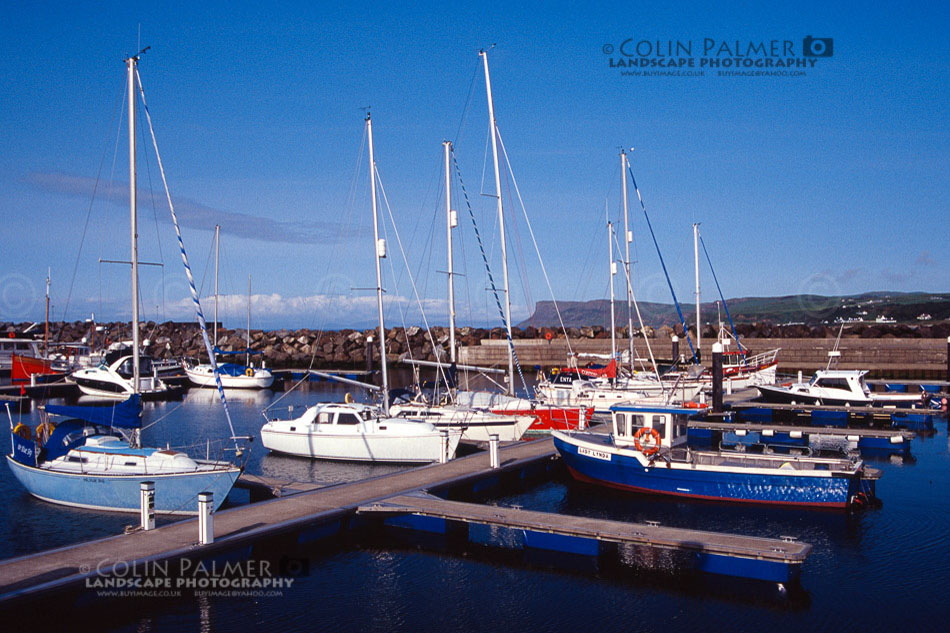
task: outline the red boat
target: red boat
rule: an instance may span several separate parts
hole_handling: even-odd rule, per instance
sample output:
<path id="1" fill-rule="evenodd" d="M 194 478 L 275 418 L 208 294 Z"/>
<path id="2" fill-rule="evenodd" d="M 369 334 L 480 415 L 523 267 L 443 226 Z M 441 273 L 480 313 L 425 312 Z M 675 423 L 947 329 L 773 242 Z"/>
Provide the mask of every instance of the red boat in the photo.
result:
<path id="1" fill-rule="evenodd" d="M 564 406 L 543 404 L 524 398 L 520 398 L 498 393 L 482 391 L 459 391 L 456 395 L 456 403 L 478 409 L 486 409 L 498 415 L 535 415 L 535 421 L 528 429 L 526 435 L 548 434 L 555 430 L 579 430 L 583 415 L 583 429 L 588 427 L 594 411 L 592 407 Z"/>
<path id="2" fill-rule="evenodd" d="M 30 382 L 31 376 L 35 375 L 52 377 L 41 380 L 44 382 L 54 378 L 63 376 L 63 373 L 53 369 L 51 361 L 44 359 L 27 356 L 23 356 L 16 354 L 11 354 L 11 382 L 15 384 L 17 383 Z"/>
<path id="3" fill-rule="evenodd" d="M 535 422 L 528 428 L 526 435 L 548 434 L 555 430 L 576 430 L 588 427 L 594 411 L 592 407 L 585 408 L 577 407 L 563 407 L 535 404 L 530 410 L 535 416 Z M 514 407 L 492 408 L 491 412 L 500 415 L 509 415 L 524 414 L 525 410 Z M 580 428 L 580 422 L 582 413 L 584 417 L 584 426 Z"/>

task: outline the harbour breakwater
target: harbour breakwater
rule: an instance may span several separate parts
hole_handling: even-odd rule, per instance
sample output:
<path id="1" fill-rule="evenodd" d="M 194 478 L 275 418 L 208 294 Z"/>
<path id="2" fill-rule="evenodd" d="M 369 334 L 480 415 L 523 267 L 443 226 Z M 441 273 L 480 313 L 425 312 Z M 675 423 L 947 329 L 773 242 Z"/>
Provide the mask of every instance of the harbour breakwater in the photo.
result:
<path id="1" fill-rule="evenodd" d="M 898 373 L 915 377 L 943 376 L 946 369 L 947 338 L 950 334 L 950 321 L 925 324 L 853 324 L 845 328 L 838 350 L 842 352 L 839 368 L 867 368 L 882 376 Z M 323 331 L 307 329 L 250 330 L 250 348 L 261 352 L 269 367 L 365 367 L 369 349 L 374 365 L 379 361 L 378 345 L 368 343 L 377 333 L 376 329 Z M 752 354 L 782 347 L 779 359 L 781 371 L 812 370 L 824 367 L 839 328 L 832 326 L 778 325 L 767 323 L 737 324 L 738 335 Z M 513 328 L 515 349 L 523 367 L 563 365 L 569 352 L 605 353 L 610 351 L 610 330 L 599 326 L 566 328 L 566 332 L 550 328 Z M 173 322 L 141 324 L 140 338 L 149 343 L 149 352 L 156 358 L 203 358 L 206 354 L 197 323 Z M 433 327 L 431 333 L 417 326 L 387 329 L 387 361 L 396 362 L 403 358 L 434 360 L 447 357 L 450 336 L 447 327 Z M 499 365 L 506 363 L 506 336 L 503 328 L 460 327 L 455 334 L 462 364 Z M 92 342 L 97 347 L 132 338 L 130 322 L 100 323 L 94 334 L 88 322 L 50 323 L 50 342 Z M 682 329 L 645 327 L 644 332 L 657 359 L 670 359 L 672 335 L 683 337 Z M 248 346 L 246 329 L 225 329 L 219 325 L 216 346 L 225 351 L 242 351 Z M 708 363 L 717 331 L 708 325 L 702 333 L 702 358 Z M 646 358 L 650 355 L 643 336 L 635 330 L 637 355 Z M 0 331 L 19 334 L 31 324 L 0 324 Z M 618 349 L 627 349 L 626 328 L 617 328 Z M 689 354 L 689 345 L 685 339 L 680 342 L 680 352 Z M 31 331 L 42 336 L 42 326 Z"/>

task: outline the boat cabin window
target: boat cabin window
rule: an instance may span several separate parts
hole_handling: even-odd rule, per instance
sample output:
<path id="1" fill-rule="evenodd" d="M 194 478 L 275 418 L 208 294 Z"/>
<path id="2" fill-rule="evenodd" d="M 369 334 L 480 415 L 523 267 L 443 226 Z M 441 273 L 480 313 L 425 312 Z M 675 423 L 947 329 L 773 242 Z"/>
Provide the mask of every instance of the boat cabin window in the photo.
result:
<path id="1" fill-rule="evenodd" d="M 329 424 L 331 421 L 331 415 L 326 412 L 320 412 L 317 417 L 317 424 Z"/>
<path id="2" fill-rule="evenodd" d="M 123 362 L 121 364 L 116 370 L 119 375 L 125 378 L 128 378 L 132 376 L 134 371 L 132 358 L 128 358 Z M 140 375 L 141 373 L 141 367 L 140 369 Z"/>
<path id="3" fill-rule="evenodd" d="M 846 378 L 829 378 L 825 377 L 818 380 L 816 384 L 819 387 L 833 389 L 850 390 L 850 387 Z"/>
<path id="4" fill-rule="evenodd" d="M 623 436 L 629 434 L 628 427 L 627 414 L 622 413 L 618 413 L 615 415 L 616 419 L 616 431 L 617 435 Z"/>
<path id="5" fill-rule="evenodd" d="M 656 430 L 660 435 L 661 438 L 666 438 L 666 416 L 662 415 L 653 415 L 652 418 L 652 428 Z"/>
<path id="6" fill-rule="evenodd" d="M 645 425 L 645 416 L 638 414 L 631 414 L 617 413 L 616 416 L 617 425 L 616 432 L 618 436 L 631 436 L 635 434 L 637 430 Z"/>
<path id="7" fill-rule="evenodd" d="M 678 420 L 676 424 L 675 423 L 673 427 L 674 433 L 674 438 L 685 436 L 687 435 L 687 425 Z"/>
<path id="8" fill-rule="evenodd" d="M 345 412 L 337 413 L 337 425 L 356 425 L 360 423 L 360 420 L 358 416 L 352 413 Z"/>

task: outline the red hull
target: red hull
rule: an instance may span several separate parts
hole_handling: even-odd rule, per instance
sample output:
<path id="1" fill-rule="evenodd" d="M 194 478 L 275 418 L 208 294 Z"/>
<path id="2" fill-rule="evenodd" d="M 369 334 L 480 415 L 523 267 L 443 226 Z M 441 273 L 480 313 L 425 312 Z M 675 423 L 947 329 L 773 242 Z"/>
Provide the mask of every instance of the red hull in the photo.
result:
<path id="1" fill-rule="evenodd" d="M 49 361 L 32 357 L 24 356 L 13 354 L 11 360 L 12 360 L 11 373 L 11 381 L 15 383 L 29 381 L 32 375 L 60 375 L 60 372 L 53 370 Z"/>
<path id="2" fill-rule="evenodd" d="M 593 408 L 565 407 L 551 407 L 539 405 L 529 411 L 522 409 L 492 409 L 492 413 L 503 415 L 521 415 L 532 414 L 536 417 L 534 422 L 528 429 L 527 433 L 549 433 L 554 430 L 575 430 L 579 428 L 582 412 L 584 416 L 585 428 L 589 426 L 594 410 Z"/>

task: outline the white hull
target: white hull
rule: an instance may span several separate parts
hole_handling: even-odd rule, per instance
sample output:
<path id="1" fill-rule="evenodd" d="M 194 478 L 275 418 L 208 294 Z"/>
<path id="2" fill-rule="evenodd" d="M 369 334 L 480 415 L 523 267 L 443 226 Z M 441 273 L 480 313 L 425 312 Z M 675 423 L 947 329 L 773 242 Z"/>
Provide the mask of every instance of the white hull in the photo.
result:
<path id="1" fill-rule="evenodd" d="M 266 389 L 273 385 L 274 377 L 268 369 L 253 368 L 253 375 L 241 375 L 235 376 L 220 374 L 222 386 L 229 389 Z M 186 366 L 185 371 L 191 383 L 196 386 L 204 388 L 216 388 L 216 383 L 211 365 L 201 365 L 193 368 Z"/>
<path id="2" fill-rule="evenodd" d="M 658 404 L 675 401 L 685 402 L 694 400 L 702 390 L 702 384 L 693 380 L 689 384 L 677 386 L 670 395 L 672 385 L 667 386 L 666 393 L 657 386 L 648 388 L 616 388 L 596 386 L 592 383 L 579 381 L 569 385 L 557 385 L 549 384 L 539 385 L 536 389 L 540 400 L 544 403 L 561 406 L 592 408 L 598 413 L 608 413 L 611 406 L 621 403 L 645 403 Z"/>
<path id="3" fill-rule="evenodd" d="M 299 433 L 268 430 L 266 428 L 261 431 L 262 442 L 265 447 L 272 451 L 291 455 L 329 460 L 399 463 L 422 463 L 439 461 L 441 446 L 441 437 L 437 431 L 426 435 L 406 436 L 393 435 L 383 436 L 374 436 L 362 434 Z M 452 437 L 450 435 L 450 448 L 453 455 L 461 434 L 454 434 L 455 446 L 451 446 Z"/>
<path id="4" fill-rule="evenodd" d="M 519 441 L 535 420 L 535 415 L 520 415 L 516 416 L 502 415 L 451 406 L 435 407 L 423 405 L 407 404 L 390 406 L 390 413 L 395 416 L 423 420 L 432 424 L 438 429 L 456 429 L 462 431 L 461 441 L 474 442 L 489 442 L 492 435 L 498 436 L 499 441 Z"/>
<path id="5" fill-rule="evenodd" d="M 303 415 L 294 419 L 268 421 L 261 429 L 262 444 L 269 450 L 291 455 L 330 460 L 402 463 L 422 463 L 440 461 L 443 455 L 449 460 L 454 456 L 462 434 L 460 429 L 449 429 L 444 439 L 441 431 L 426 422 L 381 416 L 378 408 L 355 404 L 325 404 L 309 407 Z"/>

